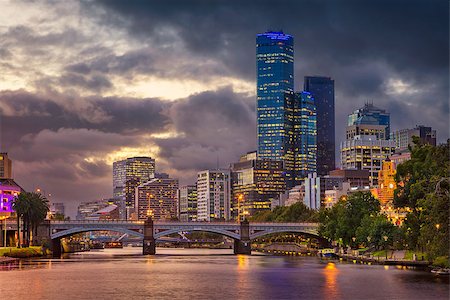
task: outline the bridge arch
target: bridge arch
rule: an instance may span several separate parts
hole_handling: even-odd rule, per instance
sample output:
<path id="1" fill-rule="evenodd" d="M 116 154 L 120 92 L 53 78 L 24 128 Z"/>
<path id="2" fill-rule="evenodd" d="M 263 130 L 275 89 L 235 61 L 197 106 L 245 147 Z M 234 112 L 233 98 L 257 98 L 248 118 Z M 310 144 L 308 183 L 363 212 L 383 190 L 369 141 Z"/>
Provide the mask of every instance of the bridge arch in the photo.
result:
<path id="1" fill-rule="evenodd" d="M 190 231 L 206 232 L 215 233 L 232 238 L 236 240 L 240 240 L 240 236 L 239 233 L 234 233 L 226 230 L 213 228 L 191 228 L 187 229 L 179 228 L 173 228 L 175 229 L 171 229 L 167 230 L 154 234 L 154 238 L 156 239 L 172 234 L 184 231 Z"/>
<path id="2" fill-rule="evenodd" d="M 76 227 L 56 232 L 51 234 L 51 239 L 57 239 L 66 237 L 74 234 L 93 231 L 111 231 L 118 232 L 135 236 L 142 238 L 144 237 L 143 233 L 137 232 L 133 230 L 128 229 L 119 227 L 101 226 L 96 226 L 91 228 L 87 227 Z"/>
<path id="3" fill-rule="evenodd" d="M 287 229 L 275 229 L 273 230 L 267 230 L 261 231 L 251 234 L 250 235 L 250 239 L 253 240 L 260 237 L 271 234 L 282 233 L 297 233 L 304 234 L 316 237 L 316 238 L 320 238 L 320 237 L 316 231 L 310 230 Z"/>

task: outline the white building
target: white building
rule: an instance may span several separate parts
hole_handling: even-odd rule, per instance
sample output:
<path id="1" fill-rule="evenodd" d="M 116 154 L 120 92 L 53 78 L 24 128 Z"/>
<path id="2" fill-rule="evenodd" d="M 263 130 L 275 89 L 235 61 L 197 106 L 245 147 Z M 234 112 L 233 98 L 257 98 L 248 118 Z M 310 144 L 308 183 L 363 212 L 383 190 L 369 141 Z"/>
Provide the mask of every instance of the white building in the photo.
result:
<path id="1" fill-rule="evenodd" d="M 340 199 L 343 195 L 344 196 L 348 195 L 348 193 L 351 187 L 350 186 L 350 182 L 343 182 L 341 188 L 336 187 L 330 190 L 326 190 L 325 193 L 325 199 L 324 204 L 325 208 L 330 208 L 336 204 Z"/>
<path id="2" fill-rule="evenodd" d="M 200 221 L 226 220 L 230 220 L 230 214 L 231 206 L 230 199 L 231 195 L 230 182 L 230 170 L 206 170 L 198 173 L 197 184 L 197 220 Z"/>
<path id="3" fill-rule="evenodd" d="M 298 185 L 293 187 L 292 189 L 288 191 L 288 196 L 284 203 L 284 206 L 289 206 L 294 204 L 298 202 L 303 202 L 305 194 L 305 187 L 303 183 L 302 185 Z"/>
<path id="4" fill-rule="evenodd" d="M 317 177 L 317 173 L 311 173 L 313 174 L 308 174 L 308 178 L 305 179 L 305 191 L 304 195 L 303 202 L 306 206 L 312 209 L 320 209 L 320 207 L 324 205 L 325 199 L 325 191 L 335 189 L 341 189 L 344 181 L 344 177 L 336 177 L 327 175 L 322 177 Z"/>

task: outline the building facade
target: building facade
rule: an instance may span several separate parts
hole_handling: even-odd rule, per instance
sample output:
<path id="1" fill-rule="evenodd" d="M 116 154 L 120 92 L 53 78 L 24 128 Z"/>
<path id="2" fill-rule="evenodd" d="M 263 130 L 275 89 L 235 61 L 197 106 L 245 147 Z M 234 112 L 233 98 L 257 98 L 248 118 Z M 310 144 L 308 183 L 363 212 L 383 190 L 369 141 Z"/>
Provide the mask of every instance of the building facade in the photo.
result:
<path id="1" fill-rule="evenodd" d="M 262 159 L 282 160 L 285 164 L 287 181 L 293 181 L 293 176 L 292 171 L 294 167 L 294 156 L 292 144 L 293 125 L 294 77 L 294 42 L 292 36 L 281 32 L 269 32 L 258 34 L 256 38 L 257 80 L 257 128 L 258 150 L 258 157 Z"/>
<path id="2" fill-rule="evenodd" d="M 345 182 L 349 182 L 351 188 L 356 188 L 369 187 L 370 185 L 369 177 L 370 173 L 369 170 L 351 169 L 336 169 L 338 170 L 333 170 L 329 172 L 330 177 L 342 177 L 344 181 Z"/>
<path id="3" fill-rule="evenodd" d="M 250 152 L 245 155 L 241 156 L 240 161 L 231 165 L 232 191 L 232 218 L 241 220 L 245 217 L 252 216 L 258 212 L 270 210 L 274 202 L 278 202 L 280 195 L 285 189 L 285 183 L 283 175 L 283 162 L 278 160 L 262 159 L 257 158 L 256 152 Z"/>
<path id="4" fill-rule="evenodd" d="M 328 190 L 338 189 L 342 189 L 342 185 L 345 180 L 341 177 L 333 177 L 328 175 L 320 177 L 316 173 L 308 174 L 308 176 L 305 180 L 305 189 L 304 204 L 308 207 L 312 209 L 320 209 L 320 207 L 325 206 L 325 191 Z"/>
<path id="5" fill-rule="evenodd" d="M 382 162 L 382 168 L 379 172 L 378 180 L 379 184 L 378 191 L 378 198 L 381 204 L 382 205 L 386 205 L 393 202 L 394 198 L 394 191 L 396 188 L 395 176 L 396 172 L 395 168 L 395 164 L 389 158 Z"/>
<path id="6" fill-rule="evenodd" d="M 356 136 L 351 140 L 347 140 L 341 143 L 341 167 L 344 169 L 348 169 L 369 170 L 369 180 L 370 186 L 374 186 L 378 185 L 378 173 L 381 169 L 383 161 L 393 154 L 395 149 L 394 142 L 391 140 L 379 140 L 374 136 Z"/>
<path id="7" fill-rule="evenodd" d="M 317 173 L 320 175 L 327 175 L 329 171 L 334 170 L 335 168 L 335 105 L 334 80 L 329 77 L 313 76 L 306 76 L 304 79 L 304 91 L 311 93 L 315 100 L 317 119 Z"/>
<path id="8" fill-rule="evenodd" d="M 135 201 L 135 188 L 142 183 L 146 182 L 153 178 L 155 173 L 155 160 L 149 157 L 134 157 L 112 163 L 113 164 L 113 197 L 117 199 L 121 199 L 125 201 L 126 206 L 133 208 Z"/>
<path id="9" fill-rule="evenodd" d="M 197 189 L 196 185 L 187 185 L 179 188 L 178 193 L 179 220 L 185 222 L 193 221 L 197 221 Z"/>
<path id="10" fill-rule="evenodd" d="M 230 220 L 231 214 L 231 207 L 230 203 L 231 193 L 230 170 L 206 170 L 198 173 L 197 180 L 197 221 L 209 221 L 222 220 L 226 221 Z"/>
<path id="11" fill-rule="evenodd" d="M 365 103 L 364 107 L 360 108 L 356 110 L 348 116 L 348 126 L 357 125 L 381 125 L 385 126 L 385 139 L 389 139 L 390 135 L 390 113 L 386 112 L 386 110 L 381 109 L 374 106 L 373 103 Z"/>
<path id="12" fill-rule="evenodd" d="M 13 178 L 12 175 L 12 162 L 9 158 L 7 153 L 5 152 L 1 153 L 0 154 L 0 179 L 9 179 Z"/>
<path id="13" fill-rule="evenodd" d="M 138 220 L 145 220 L 150 216 L 155 220 L 167 220 L 176 219 L 178 214 L 178 201 L 177 197 L 178 193 L 178 179 L 166 178 L 154 178 L 136 187 L 135 196 L 135 202 L 136 212 Z"/>
<path id="14" fill-rule="evenodd" d="M 404 151 L 409 149 L 407 148 L 414 146 L 413 140 L 413 136 L 416 136 L 421 144 L 428 144 L 436 147 L 436 130 L 434 130 L 430 127 L 419 125 L 412 129 L 404 129 L 392 132 L 390 137 L 395 142 L 396 151 Z"/>
<path id="15" fill-rule="evenodd" d="M 306 178 L 308 174 L 313 173 L 317 171 L 317 119 L 316 102 L 311 93 L 304 91 L 296 94 L 296 99 L 294 109 L 294 158 L 295 166 L 294 171 L 295 179 L 293 185 L 298 185 Z"/>

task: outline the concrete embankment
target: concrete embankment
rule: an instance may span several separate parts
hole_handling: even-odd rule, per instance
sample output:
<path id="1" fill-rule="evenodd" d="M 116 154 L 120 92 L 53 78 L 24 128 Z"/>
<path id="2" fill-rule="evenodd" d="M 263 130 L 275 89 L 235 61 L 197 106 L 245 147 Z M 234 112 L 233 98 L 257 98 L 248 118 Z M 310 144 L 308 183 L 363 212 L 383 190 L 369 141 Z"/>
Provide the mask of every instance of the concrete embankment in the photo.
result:
<path id="1" fill-rule="evenodd" d="M 252 244 L 252 250 L 260 252 L 273 254 L 278 255 L 294 255 L 292 256 L 301 255 L 317 255 L 317 249 L 313 249 L 309 248 L 305 245 L 294 243 L 273 243 L 271 244 Z"/>

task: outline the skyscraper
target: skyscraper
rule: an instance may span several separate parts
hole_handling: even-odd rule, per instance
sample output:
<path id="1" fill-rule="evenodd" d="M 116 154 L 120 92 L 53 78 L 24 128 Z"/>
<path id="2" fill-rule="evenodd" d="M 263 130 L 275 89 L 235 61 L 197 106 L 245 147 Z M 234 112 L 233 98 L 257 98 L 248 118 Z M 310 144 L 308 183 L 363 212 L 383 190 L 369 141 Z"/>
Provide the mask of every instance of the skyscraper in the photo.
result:
<path id="1" fill-rule="evenodd" d="M 304 81 L 304 91 L 311 93 L 315 101 L 317 118 L 317 174 L 320 176 L 326 175 L 330 171 L 335 169 L 335 108 L 334 85 L 334 80 L 329 77 L 309 76 L 305 76 Z"/>
<path id="2" fill-rule="evenodd" d="M 149 157 L 134 157 L 112 163 L 113 164 L 113 196 L 117 199 L 123 199 L 127 207 L 134 207 L 135 197 L 135 188 L 142 183 L 146 182 L 153 178 L 155 173 L 155 160 Z"/>
<path id="3" fill-rule="evenodd" d="M 295 175 L 294 186 L 300 184 L 301 181 L 307 178 L 308 174 L 316 172 L 317 168 L 317 119 L 315 99 L 313 98 L 311 93 L 303 91 L 295 94 L 296 98 L 294 109 L 294 153 L 295 169 L 294 167 Z"/>
<path id="4" fill-rule="evenodd" d="M 293 36 L 279 32 L 268 31 L 262 34 L 258 34 L 256 40 L 257 72 L 257 124 L 258 146 L 258 157 L 262 159 L 282 160 L 285 165 L 287 181 L 292 181 L 293 175 L 292 171 L 294 167 L 293 138 L 293 116 L 292 112 L 293 108 L 294 76 L 294 59 Z"/>
<path id="5" fill-rule="evenodd" d="M 386 135 L 385 133 L 385 139 L 389 139 L 390 133 L 390 113 L 386 112 L 386 110 L 375 107 L 372 103 L 365 103 L 364 107 L 358 109 L 348 116 L 348 126 L 357 125 L 381 125 L 385 126 Z"/>

